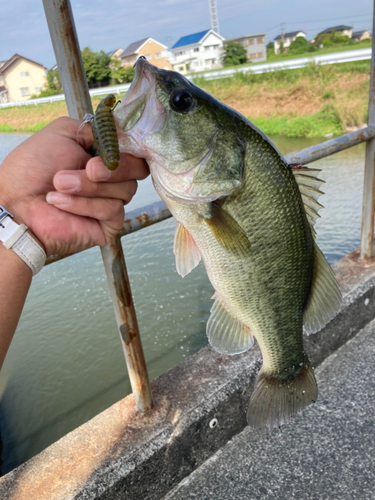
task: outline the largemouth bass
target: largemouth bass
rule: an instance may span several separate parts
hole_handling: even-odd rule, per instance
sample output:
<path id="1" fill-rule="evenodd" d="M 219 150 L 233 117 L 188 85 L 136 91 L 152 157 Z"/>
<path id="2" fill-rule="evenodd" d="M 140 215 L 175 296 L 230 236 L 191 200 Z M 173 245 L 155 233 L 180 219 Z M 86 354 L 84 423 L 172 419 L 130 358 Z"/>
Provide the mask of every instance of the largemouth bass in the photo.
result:
<path id="1" fill-rule="evenodd" d="M 316 400 L 318 392 L 312 368 L 303 348 L 303 325 L 308 332 L 317 332 L 339 311 L 341 294 L 331 269 L 314 240 L 315 235 L 313 226 L 321 206 L 317 201 L 321 181 L 317 177 L 317 170 L 289 165 L 268 138 L 243 116 L 220 102 L 176 72 L 159 69 L 142 60 L 138 60 L 132 86 L 115 112 L 121 150 L 147 159 L 155 188 L 177 221 L 174 248 L 177 271 L 184 277 L 203 260 L 209 278 L 215 290 L 214 300 L 207 326 L 207 336 L 212 347 L 221 353 L 236 354 L 249 350 L 255 337 L 261 349 L 263 362 L 247 412 L 248 423 L 254 426 L 279 426 L 302 408 Z"/>

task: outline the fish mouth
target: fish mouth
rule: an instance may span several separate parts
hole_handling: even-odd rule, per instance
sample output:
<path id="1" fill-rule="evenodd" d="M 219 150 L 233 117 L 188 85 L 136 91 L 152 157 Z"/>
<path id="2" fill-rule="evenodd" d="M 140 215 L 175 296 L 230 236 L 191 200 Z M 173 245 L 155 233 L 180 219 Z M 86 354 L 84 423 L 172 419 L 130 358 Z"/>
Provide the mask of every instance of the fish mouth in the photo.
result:
<path id="1" fill-rule="evenodd" d="M 114 110 L 114 115 L 117 126 L 119 130 L 119 135 L 129 132 L 140 120 L 144 114 L 146 108 L 147 102 L 155 91 L 156 74 L 157 68 L 147 62 L 147 60 L 141 58 L 136 61 L 134 78 L 124 98 L 118 107 Z"/>
<path id="2" fill-rule="evenodd" d="M 155 77 L 157 69 L 156 67 L 147 62 L 147 59 L 139 58 L 136 63 L 135 68 L 135 74 L 132 82 L 123 100 L 118 108 L 128 105 L 138 97 L 142 95 L 147 95 L 148 91 L 155 83 Z"/>

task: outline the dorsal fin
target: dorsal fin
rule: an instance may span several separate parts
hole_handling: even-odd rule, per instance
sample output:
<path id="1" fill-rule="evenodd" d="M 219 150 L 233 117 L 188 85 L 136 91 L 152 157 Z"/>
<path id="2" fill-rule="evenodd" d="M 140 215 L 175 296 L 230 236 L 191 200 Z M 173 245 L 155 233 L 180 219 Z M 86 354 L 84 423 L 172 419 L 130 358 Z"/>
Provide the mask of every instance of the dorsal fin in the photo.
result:
<path id="1" fill-rule="evenodd" d="M 190 273 L 199 263 L 201 259 L 201 253 L 194 240 L 188 231 L 181 224 L 177 222 L 175 234 L 173 251 L 175 255 L 177 272 L 183 277 Z"/>
<path id="2" fill-rule="evenodd" d="M 342 295 L 332 269 L 325 258 L 322 252 L 314 241 L 314 265 L 312 283 L 309 297 L 303 313 L 304 327 L 308 333 L 315 333 L 322 329 L 339 311 L 341 307 Z"/>
<path id="3" fill-rule="evenodd" d="M 311 227 L 313 236 L 315 239 L 315 233 L 314 226 L 316 219 L 320 217 L 318 212 L 323 206 L 316 200 L 324 193 L 318 188 L 326 181 L 320 180 L 317 176 L 321 170 L 319 169 L 311 169 L 307 167 L 298 165 L 296 166 L 291 165 L 292 170 L 300 191 L 304 205 L 308 221 Z"/>
<path id="4" fill-rule="evenodd" d="M 241 353 L 246 351 L 252 347 L 254 340 L 250 328 L 246 326 L 233 316 L 224 300 L 216 293 L 213 297 L 215 301 L 211 309 L 211 314 L 207 323 L 206 330 L 209 342 L 214 349 L 220 353 L 233 355 Z"/>

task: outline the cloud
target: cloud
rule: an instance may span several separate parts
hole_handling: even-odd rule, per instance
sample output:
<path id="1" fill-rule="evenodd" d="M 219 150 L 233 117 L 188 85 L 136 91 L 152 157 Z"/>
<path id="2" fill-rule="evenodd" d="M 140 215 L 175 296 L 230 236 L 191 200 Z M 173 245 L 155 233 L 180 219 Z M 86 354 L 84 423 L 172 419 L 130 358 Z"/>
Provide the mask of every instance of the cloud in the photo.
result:
<path id="1" fill-rule="evenodd" d="M 167 38 L 172 38 L 173 42 L 182 36 L 210 28 L 210 17 L 208 0 L 145 0 L 134 2 L 119 0 L 71 0 L 79 40 L 82 47 L 89 46 L 94 50 L 111 50 L 117 47 L 126 48 L 130 43 L 149 36 L 163 43 L 167 43 Z M 273 38 L 280 30 L 280 23 L 285 21 L 287 31 L 307 27 L 309 36 L 327 27 L 327 18 L 337 18 L 337 24 L 347 23 L 351 25 L 351 16 L 371 12 L 372 7 L 369 0 L 358 0 L 354 3 L 348 0 L 303 0 L 264 0 L 257 2 L 246 0 L 217 0 L 221 34 L 226 37 L 231 37 L 267 31 L 272 28 L 267 38 Z M 28 0 L 13 0 L 2 3 L 0 23 L 0 60 L 7 59 L 16 52 L 38 61 L 48 67 L 52 66 L 55 61 L 42 3 Z M 371 15 L 366 23 L 364 19 L 359 19 L 357 24 L 371 29 Z M 317 18 L 323 20 L 316 24 L 302 23 Z M 335 23 L 329 22 L 328 26 Z"/>

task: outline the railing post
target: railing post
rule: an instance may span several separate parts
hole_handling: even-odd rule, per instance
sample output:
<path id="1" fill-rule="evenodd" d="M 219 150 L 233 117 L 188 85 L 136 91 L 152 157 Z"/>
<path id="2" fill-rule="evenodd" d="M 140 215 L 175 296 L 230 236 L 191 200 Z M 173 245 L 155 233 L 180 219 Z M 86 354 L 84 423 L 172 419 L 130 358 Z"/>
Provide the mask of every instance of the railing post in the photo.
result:
<path id="1" fill-rule="evenodd" d="M 361 234 L 360 249 L 360 259 L 368 259 L 372 257 L 374 226 L 375 194 L 375 138 L 368 141 L 366 147 L 364 181 Z M 371 75 L 369 93 L 368 120 L 368 126 L 375 126 L 375 39 L 374 35 L 375 25 L 375 0 L 373 1 L 373 20 L 372 43 Z"/>
<path id="2" fill-rule="evenodd" d="M 132 298 L 120 237 L 118 236 L 111 241 L 109 245 L 101 249 L 118 326 L 127 364 L 129 376 L 138 411 L 145 412 L 153 407 L 151 391 Z M 92 106 L 80 51 L 71 7 L 70 0 L 43 0 L 44 8 L 68 109 L 70 116 L 82 120 L 85 113 L 92 113 Z"/>
<path id="3" fill-rule="evenodd" d="M 130 286 L 129 278 L 127 272 L 120 236 L 119 235 L 111 240 L 110 244 L 102 248 L 102 255 L 105 267 L 110 291 L 125 357 L 130 381 L 138 410 L 143 413 L 149 410 L 153 405 L 152 398 L 144 355 Z"/>

